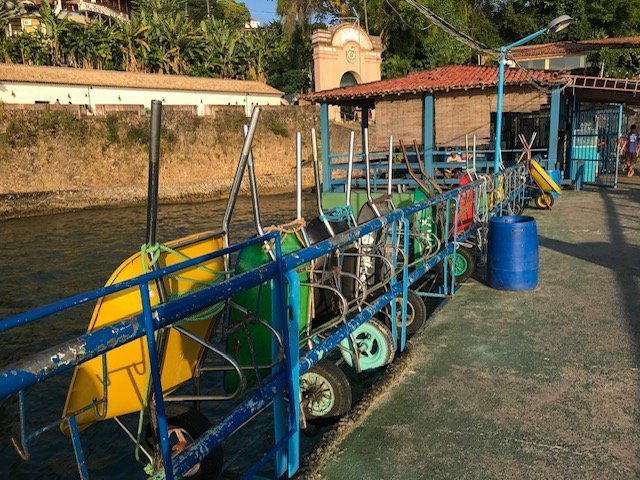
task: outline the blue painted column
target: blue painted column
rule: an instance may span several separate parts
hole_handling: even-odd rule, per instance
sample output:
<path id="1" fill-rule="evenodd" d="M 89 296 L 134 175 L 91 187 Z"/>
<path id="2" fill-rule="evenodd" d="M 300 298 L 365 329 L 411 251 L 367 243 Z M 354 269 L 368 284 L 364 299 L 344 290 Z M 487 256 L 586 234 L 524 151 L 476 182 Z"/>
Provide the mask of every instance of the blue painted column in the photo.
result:
<path id="1" fill-rule="evenodd" d="M 621 104 L 619 105 L 618 122 L 618 129 L 617 134 L 616 141 L 619 142 L 619 140 L 622 136 L 623 131 L 622 130 L 622 125 L 624 112 L 623 105 Z M 618 184 L 618 175 L 620 156 L 620 149 L 618 146 L 616 149 L 615 178 L 614 176 L 614 188 L 617 188 Z"/>
<path id="2" fill-rule="evenodd" d="M 332 190 L 331 179 L 331 169 L 329 156 L 330 154 L 329 119 L 329 105 L 324 101 L 320 106 L 320 122 L 321 144 L 322 177 L 322 192 L 329 192 Z"/>
<path id="3" fill-rule="evenodd" d="M 560 115 L 560 100 L 561 92 L 560 87 L 554 86 L 551 91 L 550 120 L 549 135 L 548 158 L 548 170 L 552 170 L 556 169 L 556 165 L 558 158 L 558 139 Z"/>
<path id="4" fill-rule="evenodd" d="M 434 173 L 433 160 L 434 140 L 434 134 L 435 126 L 434 121 L 435 117 L 434 98 L 433 94 L 427 93 L 423 97 L 423 158 L 426 172 L 433 177 Z"/>
<path id="5" fill-rule="evenodd" d="M 502 47 L 500 50 L 498 75 L 497 96 L 496 118 L 495 129 L 494 169 L 492 173 L 496 173 L 500 171 L 501 154 L 503 108 L 504 84 L 504 77 L 506 58 L 506 47 Z"/>

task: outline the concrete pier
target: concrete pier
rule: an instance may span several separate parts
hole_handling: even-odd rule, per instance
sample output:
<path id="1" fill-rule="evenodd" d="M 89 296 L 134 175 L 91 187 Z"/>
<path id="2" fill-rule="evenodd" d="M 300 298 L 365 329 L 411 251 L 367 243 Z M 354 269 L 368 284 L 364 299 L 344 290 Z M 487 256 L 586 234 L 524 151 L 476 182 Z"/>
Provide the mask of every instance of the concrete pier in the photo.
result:
<path id="1" fill-rule="evenodd" d="M 347 479 L 528 478 L 640 478 L 640 181 L 624 178 L 618 189 L 595 189 L 585 192 L 565 192 L 552 211 L 525 210 L 538 219 L 540 247 L 540 287 L 530 292 L 505 292 L 492 290 L 479 281 L 470 279 L 415 341 L 413 355 L 398 383 L 387 393 L 379 397 L 337 446 L 339 453 L 326 460 L 318 477 L 332 480 Z"/>

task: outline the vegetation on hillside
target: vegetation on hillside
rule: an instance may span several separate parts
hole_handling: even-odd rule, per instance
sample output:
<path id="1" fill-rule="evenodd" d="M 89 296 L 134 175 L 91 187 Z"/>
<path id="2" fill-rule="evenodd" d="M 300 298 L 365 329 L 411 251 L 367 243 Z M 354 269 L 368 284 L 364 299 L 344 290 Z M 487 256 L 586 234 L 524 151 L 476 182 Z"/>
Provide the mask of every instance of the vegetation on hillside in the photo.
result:
<path id="1" fill-rule="evenodd" d="M 24 33 L 0 39 L 0 58 L 7 62 L 41 65 L 64 65 L 72 67 L 167 73 L 264 81 L 291 95 L 307 91 L 311 87 L 312 61 L 310 35 L 315 27 L 354 16 L 372 35 L 381 35 L 384 46 L 383 76 L 394 77 L 415 70 L 468 61 L 474 52 L 437 28 L 404 0 L 277 0 L 277 11 L 282 20 L 248 32 L 242 28 L 250 16 L 246 6 L 233 0 L 137 0 L 130 23 L 117 21 L 110 26 L 96 20 L 83 25 L 55 15 L 49 3 L 42 2 L 40 9 L 42 28 L 33 33 Z M 640 0 L 420 0 L 423 4 L 457 28 L 490 47 L 503 45 L 539 29 L 557 15 L 567 13 L 575 19 L 572 25 L 559 34 L 540 38 L 540 42 L 636 35 L 640 33 Z M 628 76 L 640 74 L 640 50 L 604 51 L 593 58 L 598 71 L 606 75 Z M 19 1 L 0 0 L 0 26 L 19 13 Z"/>

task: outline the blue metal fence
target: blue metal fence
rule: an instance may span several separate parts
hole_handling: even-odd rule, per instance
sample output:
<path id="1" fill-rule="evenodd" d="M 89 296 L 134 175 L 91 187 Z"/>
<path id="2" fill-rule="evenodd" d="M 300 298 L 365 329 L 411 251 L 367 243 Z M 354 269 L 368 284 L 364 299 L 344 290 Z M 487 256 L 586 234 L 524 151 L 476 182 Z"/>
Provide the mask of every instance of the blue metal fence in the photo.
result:
<path id="1" fill-rule="evenodd" d="M 492 174 L 494 165 L 493 158 L 495 150 L 477 150 L 476 155 L 476 161 L 463 161 L 456 163 L 449 163 L 445 161 L 450 152 L 442 151 L 435 151 L 431 153 L 434 159 L 432 163 L 433 171 L 443 172 L 448 169 L 459 169 L 464 172 L 473 168 L 479 174 Z M 344 188 L 348 166 L 347 159 L 349 154 L 332 154 L 328 156 L 329 166 L 324 168 L 323 175 L 324 182 L 323 187 L 325 192 L 344 192 Z M 388 172 L 388 151 L 377 151 L 369 153 L 372 175 L 371 189 L 375 192 L 385 190 L 387 183 L 386 176 Z M 396 187 L 414 189 L 416 184 L 407 173 L 407 168 L 400 158 L 400 154 L 396 153 L 398 159 L 394 165 L 392 184 Z M 534 148 L 530 151 L 545 170 L 553 169 L 555 165 L 547 156 L 547 148 Z M 418 161 L 425 165 L 424 152 L 408 151 L 411 165 L 414 170 L 419 170 Z M 354 153 L 353 170 L 365 170 L 364 153 Z M 458 178 L 444 178 L 440 176 L 434 179 L 439 184 L 449 186 L 456 186 L 460 183 Z M 516 158 L 524 152 L 520 149 L 503 149 L 502 153 L 512 155 Z M 365 180 L 361 178 L 356 178 L 353 183 L 354 188 L 365 188 Z M 508 168 L 514 164 L 507 164 Z"/>
<path id="2" fill-rule="evenodd" d="M 620 143 L 624 113 L 623 105 L 615 104 L 600 106 L 589 105 L 584 108 L 578 101 L 573 114 L 572 121 L 570 159 L 570 178 L 574 182 L 576 189 L 582 189 L 584 184 L 589 184 L 615 188 L 617 185 L 620 166 Z"/>
<path id="3" fill-rule="evenodd" d="M 274 466 L 274 477 L 291 476 L 297 471 L 299 464 L 300 407 L 299 377 L 327 355 L 360 326 L 390 304 L 395 319 L 395 298 L 403 297 L 401 326 L 391 322 L 394 340 L 402 351 L 406 343 L 406 297 L 409 286 L 418 282 L 441 261 L 444 265 L 444 293 L 455 293 L 455 278 L 443 258 L 455 254 L 459 245 L 473 238 L 482 243 L 479 232 L 486 227 L 490 215 L 502 215 L 524 199 L 524 171 L 521 165 L 493 175 L 489 175 L 425 201 L 392 211 L 355 228 L 295 252 L 283 255 L 280 232 L 275 231 L 237 244 L 210 254 L 151 272 L 121 283 L 71 297 L 53 304 L 0 321 L 0 332 L 6 332 L 39 321 L 46 321 L 49 316 L 133 287 L 138 287 L 143 306 L 141 314 L 92 331 L 0 369 L 0 400 L 18 394 L 21 418 L 21 439 L 14 443 L 23 456 L 28 458 L 29 444 L 45 431 L 64 423 L 69 426 L 80 477 L 89 478 L 74 413 L 43 428 L 29 433 L 24 398 L 28 389 L 135 339 L 146 337 L 150 355 L 151 384 L 154 394 L 162 464 L 152 478 L 180 478 L 235 432 L 270 406 L 274 409 L 274 446 L 244 475 L 249 479 L 271 462 Z M 273 310 L 271 323 L 281 342 L 284 355 L 273 367 L 270 374 L 244 396 L 232 412 L 198 438 L 182 452 L 171 457 L 159 362 L 154 333 L 250 288 L 271 283 L 271 290 Z M 344 251 L 364 236 L 389 228 L 392 233 L 391 247 L 399 254 L 392 253 L 394 269 L 389 286 L 378 291 L 373 299 L 305 350 L 300 351 L 298 317 L 301 287 L 297 270 L 325 255 Z M 250 271 L 234 275 L 220 282 L 152 308 L 149 298 L 149 283 L 188 268 L 265 242 L 275 242 L 275 254 L 273 260 Z M 410 256 L 410 222 L 414 214 L 437 207 L 454 214 L 447 218 L 446 235 L 438 249 L 410 267 L 407 260 Z M 465 198 L 473 199 L 473 223 L 462 228 L 459 212 Z"/>

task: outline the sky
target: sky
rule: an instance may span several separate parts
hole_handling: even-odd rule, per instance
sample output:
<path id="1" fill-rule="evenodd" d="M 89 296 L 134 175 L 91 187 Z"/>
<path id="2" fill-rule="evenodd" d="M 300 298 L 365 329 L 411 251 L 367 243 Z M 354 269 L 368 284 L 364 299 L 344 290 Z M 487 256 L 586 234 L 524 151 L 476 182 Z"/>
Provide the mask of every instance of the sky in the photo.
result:
<path id="1" fill-rule="evenodd" d="M 276 17 L 275 9 L 276 11 L 276 0 L 240 0 L 244 2 L 250 11 L 251 17 L 255 19 L 260 20 L 262 24 L 266 24 Z"/>

